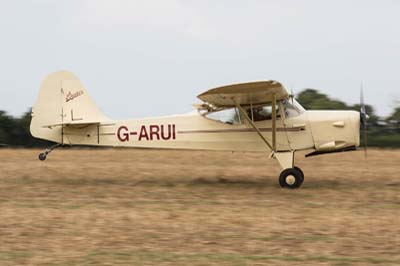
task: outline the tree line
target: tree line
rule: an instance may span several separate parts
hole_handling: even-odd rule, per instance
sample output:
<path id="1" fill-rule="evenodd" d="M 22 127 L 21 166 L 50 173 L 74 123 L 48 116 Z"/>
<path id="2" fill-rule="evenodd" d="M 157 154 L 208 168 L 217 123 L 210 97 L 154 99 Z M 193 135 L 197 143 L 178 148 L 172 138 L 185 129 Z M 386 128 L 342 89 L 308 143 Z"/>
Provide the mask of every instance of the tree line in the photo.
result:
<path id="1" fill-rule="evenodd" d="M 23 114 L 22 117 L 13 117 L 9 115 L 4 111 L 0 111 L 0 146 L 23 147 L 31 148 L 34 147 L 41 147 L 47 146 L 51 143 L 49 142 L 33 138 L 30 133 L 31 110 Z"/>
<path id="2" fill-rule="evenodd" d="M 46 141 L 36 139 L 31 136 L 29 128 L 31 119 L 31 111 L 26 112 L 20 117 L 12 117 L 4 111 L 0 111 L 0 146 L 22 147 L 32 148 L 33 147 L 45 147 L 52 144 Z M 400 106 L 396 107 L 388 118 L 379 117 L 372 106 L 367 105 L 366 109 L 369 116 L 368 125 L 368 145 L 379 147 L 396 147 L 400 148 Z M 339 100 L 332 99 L 327 95 L 320 92 L 314 89 L 306 89 L 297 95 L 296 99 L 308 110 L 360 110 L 360 105 L 349 105 Z"/>

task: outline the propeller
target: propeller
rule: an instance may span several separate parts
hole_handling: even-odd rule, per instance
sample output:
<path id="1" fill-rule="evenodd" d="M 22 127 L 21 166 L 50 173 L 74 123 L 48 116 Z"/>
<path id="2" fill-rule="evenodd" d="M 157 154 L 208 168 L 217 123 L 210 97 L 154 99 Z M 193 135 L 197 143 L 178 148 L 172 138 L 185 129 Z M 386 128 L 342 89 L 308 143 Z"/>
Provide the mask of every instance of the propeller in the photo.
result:
<path id="1" fill-rule="evenodd" d="M 363 85 L 361 85 L 360 98 L 360 116 L 362 135 L 363 144 L 364 154 L 366 158 L 367 156 L 367 121 L 369 118 L 368 113 L 367 115 L 366 108 L 364 98 Z"/>

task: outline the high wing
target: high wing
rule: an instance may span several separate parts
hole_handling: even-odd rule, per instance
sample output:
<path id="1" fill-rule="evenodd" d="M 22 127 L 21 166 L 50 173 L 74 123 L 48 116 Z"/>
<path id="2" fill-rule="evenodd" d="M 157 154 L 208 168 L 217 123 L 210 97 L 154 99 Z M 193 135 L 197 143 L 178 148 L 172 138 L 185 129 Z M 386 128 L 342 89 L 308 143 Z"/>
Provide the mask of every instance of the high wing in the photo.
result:
<path id="1" fill-rule="evenodd" d="M 264 81 L 245 83 L 230 85 L 211 89 L 199 95 L 198 98 L 204 102 L 213 106 L 223 108 L 233 107 L 237 104 L 244 106 L 247 105 L 257 105 L 271 103 L 275 96 L 276 101 L 284 100 L 290 97 L 288 93 L 281 83 L 272 80 L 270 81 Z"/>
<path id="2" fill-rule="evenodd" d="M 268 147 L 271 151 L 276 152 L 276 106 L 277 102 L 289 98 L 289 95 L 281 83 L 272 80 L 270 81 L 265 81 L 245 83 L 231 85 L 215 88 L 207 91 L 199 95 L 198 98 L 204 102 L 205 108 L 209 107 L 213 110 L 234 107 L 238 109 Z M 266 104 L 271 103 L 272 107 L 272 143 L 270 143 L 261 132 L 254 122 L 252 118 L 250 118 L 242 106 L 249 106 Z"/>

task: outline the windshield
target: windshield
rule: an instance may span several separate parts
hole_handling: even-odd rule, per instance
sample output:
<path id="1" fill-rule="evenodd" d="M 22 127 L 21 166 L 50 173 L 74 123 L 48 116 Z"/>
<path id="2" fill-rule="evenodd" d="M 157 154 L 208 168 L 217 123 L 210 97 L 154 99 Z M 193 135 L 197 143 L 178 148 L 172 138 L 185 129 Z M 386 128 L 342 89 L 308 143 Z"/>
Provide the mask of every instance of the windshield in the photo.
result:
<path id="1" fill-rule="evenodd" d="M 286 100 L 282 102 L 283 107 L 284 109 L 285 117 L 288 118 L 295 117 L 300 115 L 305 112 L 305 109 L 296 101 L 298 100 L 291 98 L 293 99 Z"/>

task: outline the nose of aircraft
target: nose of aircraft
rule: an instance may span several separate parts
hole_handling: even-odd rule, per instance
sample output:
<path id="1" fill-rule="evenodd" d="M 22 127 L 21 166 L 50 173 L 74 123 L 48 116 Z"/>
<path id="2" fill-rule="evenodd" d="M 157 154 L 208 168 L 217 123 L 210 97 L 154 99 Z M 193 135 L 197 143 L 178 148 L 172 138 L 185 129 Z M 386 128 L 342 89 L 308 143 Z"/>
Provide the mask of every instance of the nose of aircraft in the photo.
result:
<path id="1" fill-rule="evenodd" d="M 309 121 L 311 126 L 316 151 L 332 151 L 344 149 L 360 145 L 360 113 L 356 111 L 307 111 Z"/>

